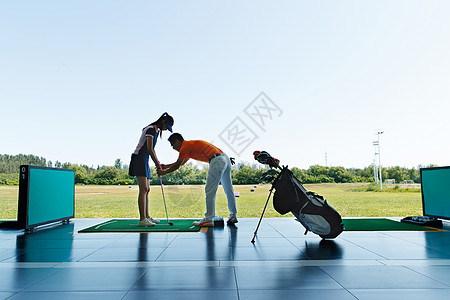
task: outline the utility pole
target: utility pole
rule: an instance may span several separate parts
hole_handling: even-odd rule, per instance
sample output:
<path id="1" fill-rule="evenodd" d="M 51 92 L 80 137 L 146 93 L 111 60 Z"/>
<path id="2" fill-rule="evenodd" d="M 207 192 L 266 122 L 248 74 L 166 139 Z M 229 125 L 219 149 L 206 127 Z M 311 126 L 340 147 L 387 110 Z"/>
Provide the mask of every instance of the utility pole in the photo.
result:
<path id="1" fill-rule="evenodd" d="M 380 190 L 382 190 L 382 175 L 381 158 L 380 140 L 380 135 L 384 133 L 384 131 L 382 130 L 378 130 L 376 134 L 378 139 L 377 138 L 378 153 L 378 166 L 379 176 Z"/>
<path id="2" fill-rule="evenodd" d="M 377 151 L 377 147 L 379 144 L 379 142 L 378 141 L 374 141 L 373 143 L 375 150 L 373 162 L 373 165 L 374 181 L 377 185 L 379 181 L 378 173 L 377 164 L 377 157 L 378 153 Z"/>
<path id="3" fill-rule="evenodd" d="M 327 162 L 327 153 L 325 150 L 325 166 L 328 167 Z"/>

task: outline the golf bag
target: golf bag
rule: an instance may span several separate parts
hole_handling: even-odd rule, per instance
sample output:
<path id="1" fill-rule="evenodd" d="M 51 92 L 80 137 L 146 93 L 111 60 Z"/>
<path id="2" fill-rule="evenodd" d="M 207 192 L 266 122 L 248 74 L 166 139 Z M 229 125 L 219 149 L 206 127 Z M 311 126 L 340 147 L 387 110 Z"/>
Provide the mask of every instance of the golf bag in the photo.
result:
<path id="1" fill-rule="evenodd" d="M 273 189 L 275 189 L 273 200 L 274 209 L 281 214 L 292 212 L 297 219 L 306 229 L 305 234 L 310 230 L 324 239 L 330 239 L 335 238 L 342 232 L 344 228 L 340 214 L 333 208 L 328 203 L 323 197 L 313 192 L 307 191 L 300 182 L 286 166 L 282 168 L 278 165 L 279 161 L 269 155 L 266 151 L 254 153 L 256 159 L 263 164 L 267 164 L 271 167 L 281 170 L 280 172 L 272 169 L 264 174 L 264 180 L 272 182 L 271 194 Z"/>

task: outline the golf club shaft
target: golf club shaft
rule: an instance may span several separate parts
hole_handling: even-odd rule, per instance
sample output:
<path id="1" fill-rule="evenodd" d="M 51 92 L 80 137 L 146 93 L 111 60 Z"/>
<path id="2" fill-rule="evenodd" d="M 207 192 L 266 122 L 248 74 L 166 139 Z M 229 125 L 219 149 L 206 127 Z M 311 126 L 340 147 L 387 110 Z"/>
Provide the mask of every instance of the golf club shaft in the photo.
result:
<path id="1" fill-rule="evenodd" d="M 168 214 L 166 204 L 165 197 L 164 193 L 162 180 L 161 176 L 159 176 L 160 182 L 162 193 L 164 203 L 166 215 L 167 221 L 169 225 L 169 221 Z"/>

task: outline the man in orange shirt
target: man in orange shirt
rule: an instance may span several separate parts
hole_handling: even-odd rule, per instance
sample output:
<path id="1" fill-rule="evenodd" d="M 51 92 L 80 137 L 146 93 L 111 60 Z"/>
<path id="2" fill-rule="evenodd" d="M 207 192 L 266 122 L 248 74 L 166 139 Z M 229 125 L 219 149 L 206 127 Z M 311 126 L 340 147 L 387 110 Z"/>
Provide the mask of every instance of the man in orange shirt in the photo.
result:
<path id="1" fill-rule="evenodd" d="M 215 198 L 219 183 L 220 181 L 227 197 L 230 216 L 227 222 L 229 224 L 233 224 L 238 222 L 237 217 L 236 201 L 232 184 L 231 173 L 231 163 L 230 158 L 217 147 L 205 141 L 199 140 L 195 140 L 185 141 L 183 137 L 178 133 L 174 133 L 168 139 L 173 149 L 179 152 L 179 156 L 176 162 L 168 165 L 161 165 L 162 170 L 157 170 L 158 175 L 164 175 L 175 171 L 184 164 L 191 158 L 200 161 L 209 163 L 209 169 L 205 188 L 206 198 L 206 209 L 205 218 L 199 221 L 192 223 L 196 226 L 206 226 L 210 227 L 214 226 L 215 206 Z"/>

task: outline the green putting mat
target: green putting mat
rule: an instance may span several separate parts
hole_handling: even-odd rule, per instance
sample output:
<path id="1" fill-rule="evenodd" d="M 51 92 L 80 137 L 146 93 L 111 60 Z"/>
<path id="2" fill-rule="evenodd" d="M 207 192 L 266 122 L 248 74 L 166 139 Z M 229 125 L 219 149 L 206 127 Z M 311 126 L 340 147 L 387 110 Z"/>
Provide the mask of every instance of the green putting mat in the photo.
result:
<path id="1" fill-rule="evenodd" d="M 79 233 L 94 232 L 196 232 L 200 230 L 200 227 L 193 226 L 191 222 L 196 221 L 200 219 L 175 219 L 169 221 L 174 223 L 171 227 L 167 222 L 167 220 L 161 220 L 160 223 L 155 226 L 151 227 L 138 227 L 138 219 L 114 219 L 80 230 Z"/>
<path id="2" fill-rule="evenodd" d="M 442 231 L 439 229 L 429 227 L 421 226 L 383 218 L 365 218 L 361 219 L 343 219 L 344 227 L 344 231 Z"/>

